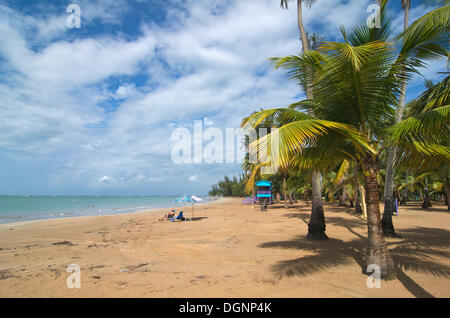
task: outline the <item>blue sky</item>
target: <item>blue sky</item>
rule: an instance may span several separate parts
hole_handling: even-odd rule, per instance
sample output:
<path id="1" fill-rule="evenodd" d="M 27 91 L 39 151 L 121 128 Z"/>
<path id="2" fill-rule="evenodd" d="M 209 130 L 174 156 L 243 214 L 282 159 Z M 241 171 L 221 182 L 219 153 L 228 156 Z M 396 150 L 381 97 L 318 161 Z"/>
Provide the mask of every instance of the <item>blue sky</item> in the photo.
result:
<path id="1" fill-rule="evenodd" d="M 171 161 L 172 131 L 180 126 L 193 130 L 194 120 L 204 120 L 205 125 L 222 129 L 239 126 L 241 119 L 256 109 L 283 106 L 305 97 L 296 84 L 286 79 L 281 71 L 272 71 L 267 57 L 295 54 L 301 51 L 294 2 L 289 10 L 280 9 L 279 0 L 189 0 L 145 1 L 141 0 L 43 1 L 0 1 L 0 161 L 0 194 L 82 194 L 151 195 L 206 194 L 212 184 L 224 175 L 237 175 L 240 171 L 240 164 L 175 164 Z M 348 0 L 320 0 L 313 8 L 304 10 L 305 27 L 311 32 L 318 32 L 329 40 L 341 40 L 339 26 L 350 27 L 367 18 L 367 6 L 374 1 Z M 73 2 L 81 7 L 81 29 L 66 28 L 66 7 Z M 423 72 L 425 77 L 436 81 L 443 77 L 436 72 L 445 70 L 445 60 L 431 62 Z M 403 17 L 399 1 L 391 1 L 390 7 L 394 28 L 402 29 Z M 407 100 L 414 98 L 423 90 L 423 78 L 418 76 L 409 83 Z M 410 21 L 431 10 L 432 5 L 413 0 Z"/>

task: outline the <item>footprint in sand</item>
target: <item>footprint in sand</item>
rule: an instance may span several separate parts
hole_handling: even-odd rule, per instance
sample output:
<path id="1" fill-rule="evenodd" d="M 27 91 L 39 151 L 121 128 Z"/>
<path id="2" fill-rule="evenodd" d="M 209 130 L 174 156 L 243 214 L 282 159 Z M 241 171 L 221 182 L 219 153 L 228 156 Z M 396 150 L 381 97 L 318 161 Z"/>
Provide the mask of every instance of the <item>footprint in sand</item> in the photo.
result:
<path id="1" fill-rule="evenodd" d="M 120 272 L 134 272 L 138 269 L 146 266 L 150 264 L 148 263 L 143 263 L 139 264 L 127 266 L 127 268 L 125 269 L 120 270 Z M 139 271 L 141 271 L 140 269 Z"/>
<path id="2" fill-rule="evenodd" d="M 95 269 L 102 268 L 106 267 L 104 266 L 106 265 L 95 265 L 97 266 L 93 266 L 89 267 L 89 270 L 92 271 Z"/>
<path id="3" fill-rule="evenodd" d="M 51 244 L 54 245 L 61 245 L 72 246 L 76 246 L 76 244 L 69 241 L 60 241 L 62 242 L 56 242 Z"/>
<path id="4" fill-rule="evenodd" d="M 5 280 L 11 278 L 19 278 L 21 277 L 13 274 L 12 274 L 10 270 L 8 269 L 4 269 L 6 270 L 0 270 L 0 280 Z"/>
<path id="5" fill-rule="evenodd" d="M 237 245 L 242 242 L 241 241 L 236 235 L 234 235 L 229 238 L 225 240 L 224 239 L 224 243 L 225 247 L 229 248 L 235 245 Z"/>
<path id="6" fill-rule="evenodd" d="M 52 272 L 54 275 L 55 273 L 55 277 L 53 278 L 57 279 L 60 275 L 61 277 L 61 271 L 57 269 L 55 269 L 49 268 L 48 270 Z"/>

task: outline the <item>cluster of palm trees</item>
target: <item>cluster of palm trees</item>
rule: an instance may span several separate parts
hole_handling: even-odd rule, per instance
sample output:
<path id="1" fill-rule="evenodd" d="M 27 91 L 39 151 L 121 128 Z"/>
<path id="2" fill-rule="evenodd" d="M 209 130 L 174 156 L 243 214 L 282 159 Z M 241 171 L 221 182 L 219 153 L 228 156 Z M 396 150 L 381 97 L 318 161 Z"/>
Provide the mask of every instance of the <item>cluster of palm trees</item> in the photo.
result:
<path id="1" fill-rule="evenodd" d="M 275 68 L 285 69 L 289 78 L 298 82 L 306 93 L 306 99 L 285 107 L 258 111 L 243 120 L 242 126 L 256 128 L 267 125 L 276 128 L 249 145 L 249 152 L 257 157 L 260 153 L 267 153 L 271 163 L 275 162 L 284 181 L 284 195 L 286 199 L 289 182 L 291 192 L 295 186 L 294 177 L 309 171 L 311 186 L 301 191 L 310 193 L 312 207 L 307 239 L 327 239 L 322 196 L 324 192 L 333 197 L 338 191 L 344 201 L 347 197 L 356 209 L 362 211 L 367 218 L 369 244 L 365 265 L 376 264 L 380 267 L 382 277 L 388 279 L 396 277 L 395 268 L 384 239 L 385 235 L 396 235 L 392 220 L 395 193 L 409 191 L 423 183 L 424 205 L 430 204 L 430 184 L 438 179 L 442 181 L 441 192 L 449 194 L 448 164 L 450 160 L 448 123 L 449 107 L 449 76 L 439 83 L 432 85 L 417 99 L 405 106 L 407 82 L 427 61 L 448 56 L 450 6 L 445 5 L 424 15 L 408 27 L 409 1 L 401 0 L 405 14 L 404 31 L 400 34 L 393 34 L 385 0 L 380 1 L 380 28 L 369 28 L 365 22 L 355 26 L 350 32 L 341 27 L 343 42 L 324 42 L 312 49 L 302 21 L 302 4 L 312 6 L 316 1 L 297 0 L 298 22 L 302 44 L 302 54 L 270 59 Z M 247 190 L 261 173 L 261 168 L 269 163 L 266 159 L 256 163 L 246 163 L 245 168 L 249 174 Z M 383 180 L 385 209 L 381 220 L 380 205 L 380 184 Z M 277 145 L 270 144 L 275 134 L 279 141 Z M 286 9 L 289 1 L 281 0 L 281 6 Z M 382 162 L 386 168 L 380 173 Z"/>

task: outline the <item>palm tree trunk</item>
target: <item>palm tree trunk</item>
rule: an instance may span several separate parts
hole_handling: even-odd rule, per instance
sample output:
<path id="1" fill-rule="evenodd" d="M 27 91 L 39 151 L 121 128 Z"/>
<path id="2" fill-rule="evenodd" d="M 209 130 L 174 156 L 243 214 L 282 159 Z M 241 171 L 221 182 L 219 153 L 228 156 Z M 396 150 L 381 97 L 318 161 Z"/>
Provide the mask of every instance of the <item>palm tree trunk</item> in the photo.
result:
<path id="1" fill-rule="evenodd" d="M 367 208 L 365 196 L 365 190 L 363 186 L 359 184 L 361 196 L 362 209 L 363 217 L 366 218 L 367 218 Z"/>
<path id="2" fill-rule="evenodd" d="M 286 184 L 286 176 L 287 175 L 283 174 L 283 191 L 284 203 L 284 207 L 286 208 L 288 207 L 287 202 L 287 194 L 286 187 L 287 189 Z"/>
<path id="3" fill-rule="evenodd" d="M 306 32 L 303 24 L 302 9 L 302 0 L 297 0 L 297 14 L 298 26 L 300 33 L 300 37 L 302 44 L 302 50 L 303 52 L 307 52 L 310 50 L 307 33 Z M 306 83 L 306 93 L 307 99 L 312 99 L 313 97 L 313 89 L 311 83 L 307 82 L 309 83 Z"/>
<path id="4" fill-rule="evenodd" d="M 388 150 L 388 156 L 386 174 L 384 194 L 384 209 L 383 216 L 381 222 L 383 233 L 385 236 L 394 237 L 398 236 L 395 231 L 392 218 L 395 208 L 394 200 L 393 196 L 394 190 L 394 171 L 393 167 L 395 162 L 396 152 L 396 148 L 392 148 Z"/>
<path id="5" fill-rule="evenodd" d="M 329 239 L 325 233 L 326 229 L 324 213 L 321 192 L 321 186 L 320 173 L 314 169 L 312 173 L 312 187 L 313 191 L 312 196 L 312 210 L 310 220 L 308 224 L 308 230 L 307 239 L 316 240 L 324 240 Z"/>
<path id="6" fill-rule="evenodd" d="M 384 196 L 385 200 L 383 216 L 382 223 L 383 235 L 393 237 L 399 236 L 395 232 L 393 223 L 392 218 L 395 208 L 393 199 L 394 179 L 394 166 L 396 157 L 397 147 L 393 147 L 388 149 L 388 159 L 386 168 L 386 172 Z M 406 79 L 401 82 L 401 89 L 399 103 L 395 119 L 395 123 L 401 122 L 403 111 L 407 86 L 407 82 Z M 402 0 L 402 6 L 404 10 L 404 30 L 408 29 L 408 24 L 410 4 L 410 0 Z"/>
<path id="7" fill-rule="evenodd" d="M 300 38 L 302 43 L 303 49 L 304 52 L 308 52 L 310 50 L 306 32 L 303 24 L 302 9 L 302 0 L 297 0 L 297 18 L 298 26 L 300 33 Z"/>
<path id="8" fill-rule="evenodd" d="M 356 213 L 360 213 L 362 212 L 360 203 L 358 195 L 358 168 L 359 168 L 357 164 L 356 163 L 353 179 L 353 186 L 354 198 L 355 204 L 354 202 L 355 207 L 355 211 Z"/>
<path id="9" fill-rule="evenodd" d="M 368 235 L 368 242 L 369 244 L 367 256 L 365 262 L 366 267 L 372 264 L 377 264 L 380 268 L 381 277 L 385 279 L 396 279 L 396 274 L 393 260 L 388 250 L 382 233 L 380 217 L 378 184 L 377 180 L 378 168 L 378 162 L 372 158 L 368 158 L 364 160 L 364 174 L 366 195 Z"/>
<path id="10" fill-rule="evenodd" d="M 345 207 L 346 197 L 346 191 L 345 186 L 344 184 L 342 190 L 341 201 L 342 205 L 344 205 Z"/>
<path id="11" fill-rule="evenodd" d="M 252 185 L 252 206 L 253 208 L 255 201 L 254 203 L 255 199 L 254 201 L 255 195 L 254 182 Z"/>
<path id="12" fill-rule="evenodd" d="M 321 178 L 320 174 L 317 170 L 313 170 L 312 177 L 312 208 L 310 221 L 308 225 L 308 231 L 307 238 L 317 240 L 323 240 L 328 239 L 325 233 L 325 222 L 321 192 Z M 302 44 L 302 48 L 303 52 L 307 52 L 310 50 L 306 31 L 303 24 L 302 9 L 302 0 L 297 0 L 297 13 L 298 27 L 300 32 L 300 36 Z M 306 91 L 307 99 L 313 99 L 313 91 L 311 83 L 307 83 Z"/>
<path id="13" fill-rule="evenodd" d="M 425 186 L 424 193 L 425 191 L 424 198 L 422 205 L 423 210 L 424 209 L 428 209 L 430 206 L 431 208 L 430 199 L 428 188 L 428 177 L 425 177 Z"/>
<path id="14" fill-rule="evenodd" d="M 446 177 L 446 189 L 447 187 L 446 197 L 448 209 L 449 212 L 450 210 L 450 202 L 449 204 L 450 200 L 450 178 L 448 177 Z"/>
<path id="15" fill-rule="evenodd" d="M 406 183 L 405 200 L 405 204 L 404 204 L 406 207 L 409 197 L 409 171 L 407 168 L 406 173 Z"/>
<path id="16" fill-rule="evenodd" d="M 408 26 L 409 15 L 410 7 L 410 0 L 402 0 L 402 6 L 405 11 L 404 16 L 404 31 Z"/>

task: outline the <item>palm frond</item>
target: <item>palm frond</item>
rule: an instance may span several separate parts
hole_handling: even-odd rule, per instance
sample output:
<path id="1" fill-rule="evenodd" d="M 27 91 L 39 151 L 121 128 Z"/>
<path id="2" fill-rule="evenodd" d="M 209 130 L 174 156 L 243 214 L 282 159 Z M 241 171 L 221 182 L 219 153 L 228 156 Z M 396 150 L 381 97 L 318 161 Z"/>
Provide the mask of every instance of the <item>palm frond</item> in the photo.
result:
<path id="1" fill-rule="evenodd" d="M 448 136 L 449 133 L 448 126 L 450 110 L 450 105 L 445 105 L 405 119 L 399 123 L 391 127 L 388 131 L 392 141 L 399 143 L 411 143 L 415 141 L 428 142 L 435 142 L 443 136 Z"/>
<path id="2" fill-rule="evenodd" d="M 424 15 L 412 23 L 407 29 L 397 36 L 397 39 L 404 38 L 408 38 L 413 37 L 417 30 L 424 29 L 431 27 L 436 27 L 441 28 L 442 32 L 446 32 L 447 36 L 450 30 L 450 26 L 448 22 L 450 19 L 450 6 L 446 5 L 446 6 L 436 9 Z"/>
<path id="3" fill-rule="evenodd" d="M 342 163 L 333 181 L 335 185 L 336 185 L 341 182 L 347 173 L 349 169 L 350 165 L 350 163 L 346 158 Z"/>

